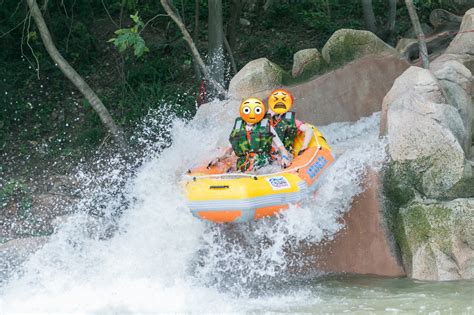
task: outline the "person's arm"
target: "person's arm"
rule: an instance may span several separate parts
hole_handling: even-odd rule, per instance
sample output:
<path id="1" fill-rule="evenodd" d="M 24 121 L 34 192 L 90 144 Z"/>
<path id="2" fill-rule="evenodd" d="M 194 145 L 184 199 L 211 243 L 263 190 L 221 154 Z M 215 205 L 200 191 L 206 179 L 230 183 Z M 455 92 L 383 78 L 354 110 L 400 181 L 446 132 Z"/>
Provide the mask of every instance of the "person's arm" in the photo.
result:
<path id="1" fill-rule="evenodd" d="M 308 146 L 313 136 L 313 131 L 312 127 L 306 124 L 301 124 L 298 129 L 302 132 L 303 132 L 305 136 L 304 137 L 303 143 L 301 147 L 300 152 L 302 152 L 307 149 Z"/>
<path id="2" fill-rule="evenodd" d="M 280 152 L 281 158 L 281 162 L 283 167 L 287 167 L 291 164 L 292 160 L 292 156 L 291 155 L 285 148 L 283 143 L 276 132 L 273 127 L 270 127 L 270 130 L 273 135 L 273 141 L 272 139 L 273 144 L 278 150 Z"/>
<path id="3" fill-rule="evenodd" d="M 208 167 L 208 168 L 215 165 L 223 159 L 224 159 L 231 155 L 233 151 L 233 150 L 232 146 L 228 146 L 224 152 L 221 156 L 217 157 L 209 162 Z"/>

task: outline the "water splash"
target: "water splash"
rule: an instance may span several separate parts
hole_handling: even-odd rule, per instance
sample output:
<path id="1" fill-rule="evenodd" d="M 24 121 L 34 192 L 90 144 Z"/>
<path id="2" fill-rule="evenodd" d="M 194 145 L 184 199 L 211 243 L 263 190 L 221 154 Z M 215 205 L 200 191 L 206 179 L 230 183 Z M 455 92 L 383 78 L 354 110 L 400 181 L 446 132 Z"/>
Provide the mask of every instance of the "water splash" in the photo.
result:
<path id="1" fill-rule="evenodd" d="M 128 159 L 98 161 L 98 165 L 105 165 L 98 174 L 95 169 L 77 173 L 85 185 L 86 197 L 75 206 L 75 214 L 66 220 L 43 248 L 33 255 L 1 289 L 0 308 L 7 311 L 38 312 L 44 311 L 79 312 L 145 312 L 194 311 L 220 312 L 241 310 L 245 308 L 239 301 L 267 292 L 292 279 L 290 270 L 301 267 L 308 263 L 298 252 L 303 242 L 317 242 L 330 237 L 341 228 L 340 217 L 348 208 L 354 196 L 362 191 L 361 181 L 368 166 L 379 167 L 385 158 L 384 143 L 377 138 L 379 114 L 352 124 L 348 123 L 328 126 L 321 129 L 340 156 L 320 183 L 315 200 L 312 196 L 301 207 L 293 206 L 278 217 L 242 225 L 224 226 L 199 221 L 190 215 L 182 195 L 181 176 L 190 167 L 216 153 L 216 148 L 231 128 L 231 120 L 218 124 L 208 125 L 211 116 L 188 123 L 171 118 L 165 113 L 154 113 L 150 129 L 146 127 L 135 139 L 144 146 L 143 154 L 132 162 Z M 156 138 L 155 126 L 166 126 L 165 136 Z M 99 211 L 104 215 L 98 220 L 94 220 L 86 213 Z M 221 118 L 224 114 L 217 103 L 213 115 Z M 111 234 L 104 233 L 112 222 L 115 228 Z M 292 299 L 286 292 L 283 299 Z M 121 214 L 117 220 L 117 208 Z M 171 138 L 174 145 L 168 146 Z"/>

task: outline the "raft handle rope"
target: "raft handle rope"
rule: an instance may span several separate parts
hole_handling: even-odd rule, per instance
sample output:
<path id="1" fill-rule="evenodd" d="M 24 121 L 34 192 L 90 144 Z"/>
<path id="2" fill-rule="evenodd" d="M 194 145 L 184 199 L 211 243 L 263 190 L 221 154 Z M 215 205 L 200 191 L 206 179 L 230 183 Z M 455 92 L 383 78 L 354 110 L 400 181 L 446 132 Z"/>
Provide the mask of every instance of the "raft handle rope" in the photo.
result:
<path id="1" fill-rule="evenodd" d="M 257 174 L 261 177 L 278 175 L 280 174 L 293 172 L 294 171 L 299 172 L 299 170 L 311 164 L 321 148 L 317 140 L 317 133 L 313 132 L 317 145 L 316 149 L 312 157 L 303 165 L 296 168 L 291 168 L 282 170 L 282 171 L 264 174 Z M 215 178 L 236 177 L 250 177 L 254 179 L 254 180 L 258 180 L 258 176 L 254 174 L 236 173 L 228 173 L 226 174 L 221 174 L 205 175 L 193 176 L 192 179 L 194 182 L 196 179 L 211 178 Z M 186 178 L 192 177 L 188 175 L 183 176 Z"/>

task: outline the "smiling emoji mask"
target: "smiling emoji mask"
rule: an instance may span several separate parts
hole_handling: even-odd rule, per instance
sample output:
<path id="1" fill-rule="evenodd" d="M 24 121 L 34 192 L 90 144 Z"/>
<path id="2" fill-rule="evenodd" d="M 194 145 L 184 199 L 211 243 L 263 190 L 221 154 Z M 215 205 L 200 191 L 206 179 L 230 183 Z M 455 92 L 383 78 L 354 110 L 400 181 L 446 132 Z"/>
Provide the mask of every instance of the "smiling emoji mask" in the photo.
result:
<path id="1" fill-rule="evenodd" d="M 264 103 L 260 99 L 254 98 L 248 98 L 243 101 L 240 106 L 240 115 L 242 119 L 246 122 L 250 124 L 255 124 L 259 122 L 264 118 L 266 110 Z"/>
<path id="2" fill-rule="evenodd" d="M 272 92 L 268 99 L 268 104 L 271 110 L 276 114 L 281 114 L 285 113 L 290 110 L 293 104 L 293 96 L 289 91 L 282 89 L 277 89 Z"/>

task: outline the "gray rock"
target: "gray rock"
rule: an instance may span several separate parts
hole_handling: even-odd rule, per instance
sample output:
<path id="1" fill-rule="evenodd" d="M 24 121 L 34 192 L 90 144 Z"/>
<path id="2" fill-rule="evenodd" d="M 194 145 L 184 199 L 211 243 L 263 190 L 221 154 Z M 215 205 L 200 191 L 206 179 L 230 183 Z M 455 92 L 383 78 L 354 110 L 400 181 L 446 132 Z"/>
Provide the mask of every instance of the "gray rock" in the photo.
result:
<path id="1" fill-rule="evenodd" d="M 301 77 L 307 78 L 318 73 L 321 68 L 321 65 L 323 61 L 320 53 L 317 49 L 313 48 L 311 49 L 307 49 L 301 50 L 295 53 L 293 59 L 292 75 L 294 78 Z"/>
<path id="2" fill-rule="evenodd" d="M 473 77 L 470 71 L 461 63 L 455 60 L 440 61 L 436 60 L 429 66 L 433 71 L 444 91 L 448 101 L 452 105 L 457 108 L 462 118 L 464 127 L 466 131 L 460 141 L 467 156 L 470 156 L 471 145 L 473 136 L 472 133 L 472 128 L 474 117 L 474 108 L 471 93 L 471 89 L 473 82 Z"/>
<path id="3" fill-rule="evenodd" d="M 470 279 L 474 277 L 474 232 L 472 228 L 474 224 L 474 199 L 457 199 L 449 202 L 423 201 L 415 201 L 405 208 L 400 210 L 401 223 L 404 228 L 397 230 L 404 235 L 398 235 L 399 239 L 403 239 L 402 256 L 410 271 L 410 277 L 421 280 L 447 280 Z"/>
<path id="4" fill-rule="evenodd" d="M 368 31 L 347 29 L 340 29 L 331 36 L 322 49 L 322 54 L 325 61 L 330 64 L 331 67 L 340 66 L 361 57 L 373 54 L 377 55 L 382 54 L 389 54 L 399 56 L 398 52 L 392 47 L 383 41 L 374 34 Z"/>
<path id="5" fill-rule="evenodd" d="M 430 23 L 434 26 L 436 30 L 439 30 L 447 28 L 450 29 L 458 29 L 462 21 L 462 17 L 456 15 L 452 13 L 442 9 L 436 9 L 431 12 L 429 19 L 430 19 Z"/>
<path id="6" fill-rule="evenodd" d="M 471 71 L 467 68 L 460 62 L 456 60 L 437 60 L 430 64 L 430 68 L 434 73 L 438 80 L 443 80 L 450 81 L 458 85 L 464 89 L 468 94 L 470 91 L 470 87 L 472 84 L 472 75 Z"/>
<path id="7" fill-rule="evenodd" d="M 290 76 L 277 65 L 265 58 L 261 58 L 252 61 L 245 65 L 232 79 L 229 86 L 229 93 L 233 98 L 240 99 L 246 98 L 265 91 L 281 86 L 284 80 L 285 76 Z"/>
<path id="8" fill-rule="evenodd" d="M 386 129 L 387 125 L 387 112 L 392 103 L 402 97 L 408 94 L 413 95 L 419 95 L 430 102 L 439 103 L 446 103 L 446 101 L 435 77 L 429 70 L 414 66 L 411 66 L 396 79 L 391 89 L 385 96 L 382 103 L 382 108 L 380 130 L 381 135 L 385 135 L 387 131 Z"/>
<path id="9" fill-rule="evenodd" d="M 474 29 L 474 7 L 466 12 L 464 16 L 458 33 L 447 49 L 445 53 L 452 54 L 464 54 L 472 56 L 474 55 L 474 32 L 471 31 Z"/>
<path id="10" fill-rule="evenodd" d="M 396 47 L 395 49 L 399 52 L 402 57 L 406 59 L 410 59 L 414 49 L 412 48 L 415 44 L 416 46 L 418 42 L 416 39 L 412 38 L 401 38 L 397 43 Z"/>
<path id="11" fill-rule="evenodd" d="M 416 188 L 426 196 L 434 198 L 443 196 L 463 178 L 464 170 L 464 153 L 455 135 L 464 133 L 462 121 L 455 108 L 449 105 L 434 103 L 415 94 L 409 93 L 392 103 L 387 114 L 389 153 L 392 160 L 396 163 L 403 164 L 405 171 L 398 174 L 401 181 L 417 182 Z M 419 179 L 415 180 L 404 177 L 403 173 L 413 174 Z"/>

